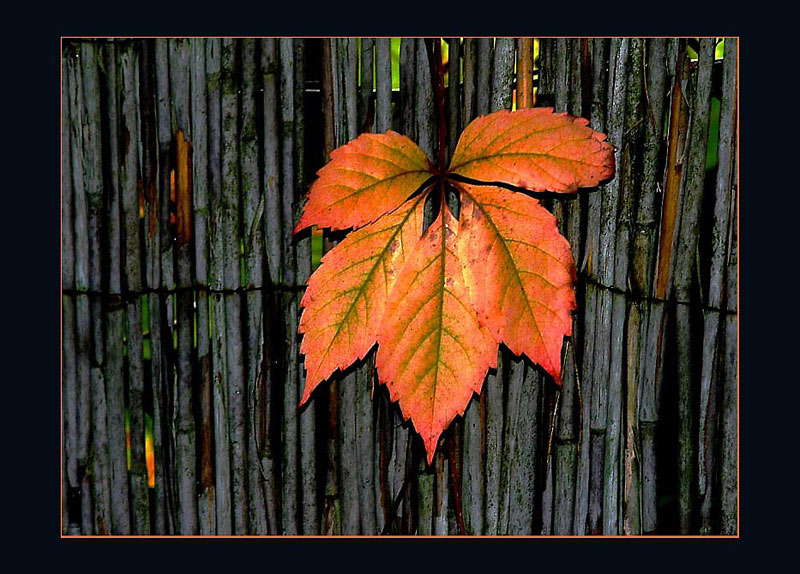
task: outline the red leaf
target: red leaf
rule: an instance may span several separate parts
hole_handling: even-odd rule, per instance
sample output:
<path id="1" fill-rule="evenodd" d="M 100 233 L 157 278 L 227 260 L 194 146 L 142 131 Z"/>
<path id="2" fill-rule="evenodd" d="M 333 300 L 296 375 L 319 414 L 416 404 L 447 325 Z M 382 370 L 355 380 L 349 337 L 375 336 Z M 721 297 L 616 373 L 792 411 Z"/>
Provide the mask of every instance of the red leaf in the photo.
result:
<path id="1" fill-rule="evenodd" d="M 431 166 L 424 152 L 411 139 L 392 131 L 382 134 L 365 134 L 332 152 L 330 162 L 318 171 L 319 178 L 311 186 L 302 216 L 295 229 L 295 233 L 313 225 L 323 228 L 339 229 L 358 228 L 397 208 L 424 182 L 432 175 Z"/>
<path id="2" fill-rule="evenodd" d="M 380 381 L 387 384 L 392 400 L 398 401 L 405 420 L 411 419 L 426 446 L 428 463 L 432 461 L 439 436 L 457 414 L 463 414 L 473 392 L 479 393 L 489 367 L 495 366 L 498 347 L 487 329 L 479 323 L 466 286 L 457 252 L 458 221 L 443 207 L 441 216 L 433 223 L 406 263 L 389 298 L 378 340 L 379 347 L 376 362 Z"/>
<path id="3" fill-rule="evenodd" d="M 308 375 L 301 405 L 321 381 L 366 355 L 377 341 L 376 365 L 379 378 L 422 437 L 430 464 L 439 438 L 456 415 L 463 414 L 473 392 L 479 392 L 488 369 L 495 365 L 499 343 L 539 364 L 560 384 L 562 339 L 571 334 L 571 311 L 575 309 L 574 264 L 567 240 L 558 233 L 555 218 L 532 197 L 489 184 L 502 182 L 538 191 L 572 192 L 581 186 L 592 186 L 613 174 L 613 147 L 604 141 L 605 136 L 586 127 L 587 121 L 543 109 L 530 109 L 514 112 L 500 111 L 478 119 L 465 129 L 446 177 L 461 193 L 460 221 L 455 219 L 443 203 L 443 183 L 411 199 L 407 199 L 434 173 L 424 153 L 410 140 L 391 131 L 384 135 L 365 135 L 333 152 L 331 162 L 320 171 L 296 231 L 314 224 L 335 229 L 358 228 L 327 254 L 309 281 L 300 326 Z M 437 193 L 441 207 L 439 216 L 423 234 L 423 210 L 428 193 Z M 459 176 L 485 183 L 462 183 Z"/>
<path id="4" fill-rule="evenodd" d="M 579 187 L 590 187 L 612 176 L 614 172 L 613 146 L 604 141 L 606 136 L 587 127 L 588 120 L 552 112 L 552 108 L 531 108 L 514 111 L 502 110 L 475 119 L 464 131 L 459 140 L 448 172 L 484 182 L 501 182 L 535 191 L 574 192 Z"/>
<path id="5" fill-rule="evenodd" d="M 574 262 L 568 241 L 558 231 L 555 217 L 531 197 L 496 187 L 459 184 L 461 192 L 461 232 L 459 236 L 458 249 L 473 302 L 480 318 L 487 325 L 497 341 L 505 343 L 515 355 L 524 354 L 544 368 L 560 385 L 561 379 L 561 349 L 564 336 L 571 336 L 571 312 L 576 306 L 572 284 L 575 278 Z"/>
<path id="6" fill-rule="evenodd" d="M 374 344 L 389 294 L 396 280 L 397 272 L 404 264 L 419 242 L 423 214 L 424 196 L 419 196 L 392 213 L 350 234 L 323 257 L 320 266 L 309 279 L 307 289 L 301 303 L 304 308 L 298 331 L 304 335 L 300 350 L 306 357 L 307 380 L 301 403 L 305 402 L 318 384 L 329 377 L 337 369 L 344 369 L 357 359 L 363 358 Z"/>

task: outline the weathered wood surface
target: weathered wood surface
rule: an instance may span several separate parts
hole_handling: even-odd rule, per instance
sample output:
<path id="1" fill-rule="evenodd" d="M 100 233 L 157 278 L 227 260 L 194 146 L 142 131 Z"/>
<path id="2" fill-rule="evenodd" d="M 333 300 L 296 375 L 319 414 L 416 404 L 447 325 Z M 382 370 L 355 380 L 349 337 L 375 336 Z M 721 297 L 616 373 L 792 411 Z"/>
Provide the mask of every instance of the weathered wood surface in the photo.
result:
<path id="1" fill-rule="evenodd" d="M 424 462 L 422 442 L 376 382 L 372 356 L 321 386 L 302 409 L 297 407 L 305 377 L 297 330 L 304 284 L 312 270 L 312 242 L 331 248 L 342 235 L 291 235 L 308 187 L 332 150 L 365 132 L 399 131 L 413 137 L 432 158 L 438 129 L 425 40 L 418 38 L 399 41 L 399 90 L 393 90 L 392 43 L 389 38 L 65 40 L 62 57 L 62 338 L 63 534 L 460 534 L 562 534 L 738 534 L 737 44 L 727 38 L 721 59 L 714 39 L 447 38 L 446 151 L 451 155 L 460 132 L 476 116 L 511 107 L 546 106 L 588 118 L 616 146 L 616 177 L 567 201 L 542 200 L 571 242 L 579 276 L 572 338 L 563 347 L 563 384 L 559 389 L 541 369 L 501 348 L 497 366 L 465 412 L 445 434 L 430 468 Z M 458 199 L 450 193 L 448 203 L 457 214 Z"/>

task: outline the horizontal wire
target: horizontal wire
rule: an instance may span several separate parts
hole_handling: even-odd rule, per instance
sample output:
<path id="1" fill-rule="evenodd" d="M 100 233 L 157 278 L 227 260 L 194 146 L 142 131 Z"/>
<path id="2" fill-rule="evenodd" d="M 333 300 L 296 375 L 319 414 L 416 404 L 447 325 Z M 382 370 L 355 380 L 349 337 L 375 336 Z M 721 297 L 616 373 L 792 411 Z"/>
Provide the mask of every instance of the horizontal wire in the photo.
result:
<path id="1" fill-rule="evenodd" d="M 232 294 L 254 292 L 272 292 L 283 293 L 302 292 L 306 289 L 306 285 L 288 285 L 278 284 L 263 286 L 244 286 L 236 288 L 218 289 L 202 285 L 171 288 L 146 288 L 139 290 L 114 293 L 108 291 L 87 289 L 62 289 L 62 296 L 73 296 L 84 295 L 125 300 L 151 294 L 171 295 L 189 291 L 205 292 L 211 294 Z M 700 308 L 704 311 L 730 315 L 738 314 L 737 310 L 724 309 L 714 306 L 702 305 L 695 301 L 686 301 L 648 296 L 624 290 L 614 286 L 605 285 L 590 277 L 580 280 L 588 286 L 601 290 L 625 296 L 637 303 L 657 303 L 683 305 Z"/>

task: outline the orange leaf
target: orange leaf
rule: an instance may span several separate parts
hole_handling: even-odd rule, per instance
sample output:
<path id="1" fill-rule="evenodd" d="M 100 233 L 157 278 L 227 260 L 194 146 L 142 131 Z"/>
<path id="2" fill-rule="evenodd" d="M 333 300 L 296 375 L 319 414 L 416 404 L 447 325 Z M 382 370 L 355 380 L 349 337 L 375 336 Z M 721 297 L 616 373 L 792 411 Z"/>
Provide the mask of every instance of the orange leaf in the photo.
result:
<path id="1" fill-rule="evenodd" d="M 393 131 L 382 134 L 364 134 L 331 153 L 331 161 L 317 172 L 319 176 L 310 189 L 303 214 L 294 232 L 316 225 L 321 228 L 341 229 L 358 228 L 397 208 L 423 183 L 432 175 L 432 167 L 424 152 L 410 139 Z"/>
<path id="2" fill-rule="evenodd" d="M 561 379 L 561 349 L 564 336 L 571 336 L 571 312 L 576 306 L 572 284 L 575 279 L 575 268 L 568 241 L 559 234 L 554 216 L 540 205 L 537 200 L 523 194 L 496 187 L 458 184 L 461 194 L 461 228 L 458 240 L 458 249 L 473 302 L 481 320 L 490 330 L 498 343 L 503 341 L 515 355 L 524 354 L 544 368 L 560 385 Z"/>
<path id="3" fill-rule="evenodd" d="M 505 183 L 534 191 L 573 192 L 578 188 L 593 186 L 614 174 L 613 146 L 605 141 L 606 136 L 587 127 L 588 120 L 570 116 L 564 113 L 553 113 L 551 108 L 531 108 L 513 111 L 501 110 L 474 120 L 464 131 L 459 140 L 448 172 L 484 182 Z"/>
<path id="4" fill-rule="evenodd" d="M 309 279 L 307 289 L 301 303 L 304 309 L 299 326 L 300 333 L 304 333 L 300 351 L 306 355 L 307 380 L 301 403 L 307 400 L 316 386 L 338 369 L 344 369 L 354 361 L 365 356 L 374 345 L 390 291 L 393 287 L 399 271 L 419 242 L 423 216 L 424 196 L 420 195 L 390 214 L 352 233 L 322 257 L 321 264 Z"/>
<path id="5" fill-rule="evenodd" d="M 441 214 L 429 228 L 402 270 L 390 295 L 378 339 L 379 347 L 376 360 L 380 381 L 387 385 L 392 399 L 397 401 L 406 420 L 411 419 L 426 447 L 428 463 L 432 461 L 438 438 L 457 414 L 463 414 L 473 392 L 478 393 L 489 368 L 495 366 L 498 346 L 487 329 L 480 324 L 468 293 L 457 251 L 458 222 L 443 206 Z"/>
<path id="6" fill-rule="evenodd" d="M 496 186 L 503 183 L 538 191 L 573 192 L 579 187 L 592 186 L 614 174 L 613 149 L 602 134 L 589 129 L 584 119 L 554 113 L 549 109 L 527 109 L 514 112 L 502 111 L 479 118 L 467 127 L 457 145 L 450 169 L 442 176 L 459 190 L 461 201 L 460 221 L 455 219 L 444 203 L 444 181 L 409 199 L 436 171 L 414 142 L 393 132 L 382 135 L 364 135 L 332 153 L 332 161 L 319 172 L 296 232 L 311 225 L 356 230 L 328 253 L 308 282 L 300 325 L 308 377 L 301 405 L 321 381 L 366 355 L 377 341 L 376 370 L 391 396 L 422 437 L 430 464 L 441 434 L 481 388 L 488 370 L 495 366 L 499 344 L 504 342 L 513 353 L 529 357 L 561 383 L 561 353 L 564 336 L 571 336 L 571 313 L 576 307 L 574 292 L 575 269 L 568 241 L 558 233 L 555 218 L 532 197 Z M 424 206 L 429 194 L 437 194 L 441 212 L 423 234 Z"/>

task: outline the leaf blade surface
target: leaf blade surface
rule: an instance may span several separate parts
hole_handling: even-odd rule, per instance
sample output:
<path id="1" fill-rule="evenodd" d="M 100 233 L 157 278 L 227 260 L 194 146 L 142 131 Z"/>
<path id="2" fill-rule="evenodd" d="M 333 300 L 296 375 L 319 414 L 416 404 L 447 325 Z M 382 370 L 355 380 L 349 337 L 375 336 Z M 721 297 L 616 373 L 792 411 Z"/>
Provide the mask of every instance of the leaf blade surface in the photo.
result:
<path id="1" fill-rule="evenodd" d="M 312 225 L 338 230 L 361 227 L 394 210 L 413 194 L 432 174 L 430 162 L 424 152 L 409 138 L 390 130 L 384 134 L 364 134 L 331 152 L 331 161 L 317 172 L 318 177 L 311 186 L 302 215 L 295 229 L 294 234 Z"/>
<path id="2" fill-rule="evenodd" d="M 398 401 L 405 420 L 411 419 L 426 447 L 428 463 L 432 461 L 439 437 L 456 415 L 463 413 L 474 392 L 479 393 L 488 369 L 495 366 L 498 346 L 487 329 L 481 325 L 470 300 L 457 250 L 458 222 L 444 206 L 439 216 L 430 227 L 403 269 L 391 294 L 378 337 L 377 368 L 381 382 L 387 385 L 392 400 Z"/>
<path id="3" fill-rule="evenodd" d="M 478 186 L 458 184 L 461 194 L 461 213 L 458 252 L 472 300 L 480 319 L 489 329 L 498 343 L 502 342 L 516 355 L 524 354 L 544 368 L 560 385 L 561 375 L 561 349 L 564 336 L 571 336 L 572 312 L 576 307 L 573 285 L 576 277 L 574 263 L 568 241 L 558 232 L 555 217 L 540 205 L 539 201 L 524 194 L 492 186 Z"/>
<path id="4" fill-rule="evenodd" d="M 319 383 L 328 378 L 338 369 L 343 370 L 355 361 L 365 356 L 374 345 L 385 308 L 387 299 L 396 281 L 397 274 L 420 240 L 422 225 L 424 197 L 420 196 L 373 223 L 354 231 L 322 257 L 321 264 L 309 279 L 307 288 L 301 303 L 304 309 L 299 324 L 299 331 L 303 336 L 300 350 L 306 357 L 307 379 L 301 402 L 305 402 Z"/>
<path id="5" fill-rule="evenodd" d="M 607 136 L 588 127 L 588 120 L 561 113 L 553 113 L 552 108 L 529 108 L 514 111 L 502 110 L 477 118 L 461 134 L 448 172 L 489 183 L 499 182 L 539 192 L 546 191 L 572 193 L 580 187 L 591 187 L 612 176 L 614 172 L 613 146 L 604 140 Z"/>

